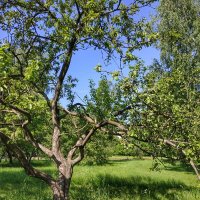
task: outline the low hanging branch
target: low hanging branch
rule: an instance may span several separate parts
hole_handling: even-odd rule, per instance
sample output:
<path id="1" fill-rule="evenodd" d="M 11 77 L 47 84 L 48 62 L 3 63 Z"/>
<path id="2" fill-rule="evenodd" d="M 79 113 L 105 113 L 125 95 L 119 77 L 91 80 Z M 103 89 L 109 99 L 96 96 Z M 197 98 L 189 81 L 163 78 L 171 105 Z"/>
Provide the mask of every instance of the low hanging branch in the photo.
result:
<path id="1" fill-rule="evenodd" d="M 50 150 L 41 144 L 37 142 L 31 132 L 28 128 L 28 125 L 31 119 L 31 115 L 26 111 L 16 106 L 10 104 L 6 104 L 3 100 L 0 99 L 0 103 L 1 103 L 7 107 L 11 108 L 11 111 L 7 110 L 3 110 L 3 112 L 7 112 L 16 114 L 18 117 L 19 118 L 25 115 L 28 119 L 25 121 L 21 123 L 4 123 L 0 124 L 0 125 L 15 126 L 22 127 L 22 128 L 24 131 L 25 135 L 33 146 L 39 149 L 44 153 L 50 157 L 54 156 L 53 155 L 51 151 L 52 150 Z"/>
<path id="2" fill-rule="evenodd" d="M 6 147 L 8 149 L 12 151 L 12 152 L 19 161 L 25 170 L 27 174 L 36 178 L 42 179 L 44 181 L 49 185 L 52 185 L 53 181 L 54 182 L 56 181 L 49 175 L 32 167 L 32 166 L 28 161 L 22 150 L 15 144 L 13 143 L 11 139 L 2 132 L 0 130 L 0 138 L 3 143 Z"/>
<path id="3" fill-rule="evenodd" d="M 173 141 L 165 139 L 163 140 L 161 139 L 159 140 L 165 144 L 172 146 L 173 148 L 180 149 L 184 156 L 185 155 L 186 157 L 186 152 L 177 144 Z M 197 177 L 200 182 L 200 175 L 198 169 L 195 164 L 193 160 L 190 158 L 189 157 L 189 162 L 197 176 Z"/>
<path id="4" fill-rule="evenodd" d="M 78 147 L 80 152 L 80 153 L 78 157 L 77 158 L 73 160 L 73 164 L 75 164 L 81 161 L 84 157 L 84 148 L 87 143 L 92 135 L 99 129 L 103 130 L 102 129 L 102 128 L 108 125 L 111 125 L 116 127 L 121 131 L 124 133 L 127 133 L 128 131 L 128 130 L 125 126 L 118 122 L 109 120 L 100 122 L 102 123 L 96 124 L 95 124 L 95 120 L 93 120 L 88 114 L 80 116 L 82 117 L 88 122 L 95 125 L 91 130 L 87 132 L 87 134 L 82 135 L 77 142 L 68 155 L 69 155 L 71 159 Z M 161 139 L 158 138 L 158 141 L 163 142 L 163 143 L 171 146 L 172 147 L 177 149 L 180 148 L 173 140 Z M 127 107 L 115 113 L 114 116 L 116 117 L 120 115 L 121 115 L 128 110 L 133 109 L 133 106 L 127 106 Z M 191 158 L 190 160 L 190 164 L 194 170 L 197 176 L 198 180 L 200 180 L 200 176 L 197 168 L 193 160 Z M 64 111 L 68 114 L 72 115 L 73 116 L 80 117 L 79 113 L 69 111 L 65 109 Z M 135 137 L 133 139 L 144 142 L 149 142 L 149 140 L 140 140 L 139 138 Z M 185 151 L 181 149 L 182 153 L 185 155 L 186 155 Z M 148 150 L 148 154 L 152 154 L 149 152 Z"/>
<path id="5" fill-rule="evenodd" d="M 24 133 L 25 135 L 33 146 L 39 149 L 44 153 L 50 157 L 51 159 L 53 156 L 53 154 L 51 150 L 41 144 L 37 142 L 29 129 L 28 126 L 29 121 L 28 120 L 26 121 L 22 124 L 22 129 L 23 127 Z"/>

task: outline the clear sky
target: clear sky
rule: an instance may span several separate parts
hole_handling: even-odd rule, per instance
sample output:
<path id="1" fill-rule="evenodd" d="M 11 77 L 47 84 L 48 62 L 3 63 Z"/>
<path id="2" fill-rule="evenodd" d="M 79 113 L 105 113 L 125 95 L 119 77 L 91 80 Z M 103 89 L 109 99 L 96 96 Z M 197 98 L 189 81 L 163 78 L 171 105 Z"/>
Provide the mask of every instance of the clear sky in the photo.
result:
<path id="1" fill-rule="evenodd" d="M 97 83 L 100 78 L 100 73 L 96 72 L 93 68 L 98 64 L 104 64 L 101 53 L 92 49 L 90 49 L 86 51 L 80 51 L 76 53 L 77 54 L 73 56 L 71 65 L 68 74 L 73 76 L 71 77 L 75 77 L 80 81 L 78 81 L 76 89 L 74 90 L 81 98 L 89 92 L 88 83 L 89 85 L 89 79 L 92 79 Z M 152 62 L 154 58 L 159 58 L 159 51 L 153 47 L 147 47 L 149 48 L 144 48 L 140 51 L 136 51 L 135 54 L 139 56 L 144 61 L 146 65 L 150 65 Z M 112 62 L 111 65 L 106 67 L 107 70 L 115 68 L 117 69 L 117 64 L 114 62 Z"/>

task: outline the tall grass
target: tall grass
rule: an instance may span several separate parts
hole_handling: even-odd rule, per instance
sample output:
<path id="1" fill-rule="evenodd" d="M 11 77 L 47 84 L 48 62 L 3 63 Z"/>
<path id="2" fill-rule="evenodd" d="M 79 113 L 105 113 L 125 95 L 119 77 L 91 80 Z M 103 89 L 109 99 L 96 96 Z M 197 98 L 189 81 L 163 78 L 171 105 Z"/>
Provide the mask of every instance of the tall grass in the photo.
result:
<path id="1" fill-rule="evenodd" d="M 160 171 L 150 171 L 152 160 L 139 160 L 119 161 L 115 160 L 104 166 L 79 166 L 75 167 L 70 193 L 71 199 L 78 200 L 111 200 L 109 199 L 118 200 L 169 200 L 189 200 L 200 199 L 200 191 L 199 184 L 194 174 L 190 171 L 188 171 L 179 164 L 174 166 L 170 165 Z M 0 200 L 51 200 L 51 192 L 45 184 L 39 180 L 26 176 L 20 167 L 12 167 L 2 166 L 0 169 Z M 54 167 L 51 163 L 42 161 L 34 163 L 38 169 L 39 168 L 52 174 L 56 173 Z"/>

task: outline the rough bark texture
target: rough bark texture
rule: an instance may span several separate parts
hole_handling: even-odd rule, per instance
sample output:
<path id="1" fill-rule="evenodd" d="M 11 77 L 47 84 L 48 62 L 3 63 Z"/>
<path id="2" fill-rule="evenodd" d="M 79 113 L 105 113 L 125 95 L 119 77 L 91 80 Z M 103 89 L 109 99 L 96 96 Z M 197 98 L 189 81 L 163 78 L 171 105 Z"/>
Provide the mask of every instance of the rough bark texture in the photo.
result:
<path id="1" fill-rule="evenodd" d="M 53 196 L 53 200 L 68 200 L 69 198 L 69 191 L 71 179 L 69 180 L 65 179 L 67 180 L 63 180 L 62 183 L 56 183 L 53 185 L 52 186 Z"/>
<path id="2" fill-rule="evenodd" d="M 51 186 L 53 193 L 53 200 L 68 200 L 70 198 L 69 195 L 69 191 L 70 187 L 71 179 L 73 173 L 73 169 L 71 164 L 63 165 L 62 163 L 59 168 L 60 173 L 58 181 L 57 181 L 51 185 Z"/>
<path id="3" fill-rule="evenodd" d="M 68 185 L 65 183 L 66 190 L 65 188 L 65 191 L 63 187 L 58 184 L 60 183 L 56 183 L 51 186 L 53 193 L 53 200 L 69 200 L 69 185 Z"/>

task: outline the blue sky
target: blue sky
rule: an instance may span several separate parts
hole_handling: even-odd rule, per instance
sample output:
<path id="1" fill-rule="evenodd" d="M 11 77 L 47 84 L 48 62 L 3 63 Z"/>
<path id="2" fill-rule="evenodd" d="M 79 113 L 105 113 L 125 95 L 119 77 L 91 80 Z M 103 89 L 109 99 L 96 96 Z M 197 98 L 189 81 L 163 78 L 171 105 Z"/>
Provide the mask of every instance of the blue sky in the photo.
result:
<path id="1" fill-rule="evenodd" d="M 71 65 L 68 74 L 73 76 L 71 77 L 76 77 L 78 80 L 77 86 L 74 91 L 82 98 L 85 95 L 89 93 L 88 83 L 89 85 L 89 79 L 93 79 L 96 83 L 99 81 L 100 77 L 100 73 L 96 72 L 93 68 L 98 64 L 104 65 L 103 64 L 104 62 L 102 58 L 102 54 L 98 51 L 92 50 L 94 49 L 90 49 L 85 51 L 80 51 L 78 52 L 73 56 Z M 159 58 L 159 51 L 153 47 L 147 47 L 149 48 L 144 48 L 140 51 L 136 51 L 135 54 L 139 56 L 144 61 L 146 65 L 150 65 L 152 62 L 154 58 Z M 116 63 L 117 61 L 116 62 L 112 62 L 110 66 L 106 66 L 106 70 L 109 71 L 109 69 L 114 69 L 114 68 L 118 69 L 118 67 Z"/>

